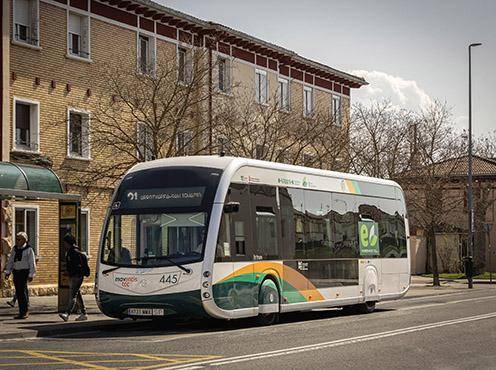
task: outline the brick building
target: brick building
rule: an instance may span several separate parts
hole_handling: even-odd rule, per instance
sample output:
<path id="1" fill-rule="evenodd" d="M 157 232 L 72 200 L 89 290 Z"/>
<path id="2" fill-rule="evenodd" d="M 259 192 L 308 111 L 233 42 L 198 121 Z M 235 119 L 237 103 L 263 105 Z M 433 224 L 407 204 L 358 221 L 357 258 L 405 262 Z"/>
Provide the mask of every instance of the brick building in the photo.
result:
<path id="1" fill-rule="evenodd" d="M 443 183 L 442 190 L 437 198 L 440 204 L 444 204 L 443 212 L 447 214 L 449 222 L 443 223 L 435 233 L 438 258 L 438 265 L 440 272 L 460 272 L 462 257 L 467 255 L 468 216 L 467 199 L 467 187 L 468 157 L 464 156 L 443 161 L 433 166 L 433 173 Z M 474 241 L 473 250 L 474 264 L 478 272 L 494 272 L 496 267 L 496 255 L 495 251 L 496 235 L 496 229 L 494 225 L 496 221 L 496 159 L 473 155 L 473 175 Z M 419 220 L 419 211 L 411 203 L 408 208 L 411 237 L 411 271 L 415 274 L 420 274 L 430 270 L 431 258 L 427 253 L 426 242 L 426 231 Z M 405 188 L 406 198 L 420 196 L 424 185 L 419 184 L 417 189 L 413 190 L 411 186 Z"/>
<path id="2" fill-rule="evenodd" d="M 51 168 L 59 177 L 64 193 L 79 195 L 81 203 L 80 234 L 81 246 L 89 254 L 91 263 L 95 263 L 102 222 L 112 189 L 99 186 L 92 188 L 83 187 L 67 169 L 76 167 L 83 170 L 93 162 L 109 160 L 106 156 L 91 150 L 92 108 L 96 98 L 105 94 L 92 84 L 88 76 L 95 76 L 102 64 L 136 63 L 136 69 L 146 69 L 160 51 L 166 49 L 175 54 L 178 62 L 178 78 L 183 78 L 187 70 L 188 51 L 192 49 L 205 49 L 218 61 L 216 77 L 208 83 L 223 91 L 230 85 L 254 87 L 256 100 L 263 105 L 271 94 L 278 95 L 281 106 L 308 115 L 315 109 L 328 110 L 338 117 L 336 129 L 345 129 L 350 101 L 350 90 L 366 84 L 364 80 L 300 56 L 291 51 L 221 25 L 198 19 L 145 0 L 7 0 L 2 2 L 1 14 L 2 20 L 2 84 L 0 145 L 1 161 L 20 165 L 25 164 Z M 0 222 L 2 266 L 12 245 L 12 235 L 21 230 L 27 230 L 37 254 L 39 271 L 33 284 L 50 290 L 57 285 L 58 271 L 60 221 L 64 216 L 59 199 L 43 199 L 39 197 L 3 196 Z"/>

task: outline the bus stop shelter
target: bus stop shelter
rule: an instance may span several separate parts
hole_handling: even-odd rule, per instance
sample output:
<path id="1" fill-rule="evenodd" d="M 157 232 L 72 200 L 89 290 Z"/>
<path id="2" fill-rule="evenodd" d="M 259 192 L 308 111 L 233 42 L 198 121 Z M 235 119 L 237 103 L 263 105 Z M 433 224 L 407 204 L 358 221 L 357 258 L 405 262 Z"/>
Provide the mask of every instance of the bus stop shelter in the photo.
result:
<path id="1" fill-rule="evenodd" d="M 76 238 L 79 238 L 80 195 L 64 193 L 63 187 L 59 178 L 51 169 L 44 167 L 32 165 L 7 162 L 0 162 L 0 199 L 2 211 L 0 213 L 0 236 L 2 240 L 2 244 L 0 250 L 2 258 L 1 263 L 1 272 L 4 268 L 6 254 L 4 248 L 13 247 L 13 236 L 7 238 L 9 230 L 6 228 L 13 228 L 4 218 L 4 202 L 9 201 L 14 202 L 19 201 L 37 201 L 48 200 L 57 201 L 59 206 L 59 213 L 58 217 L 59 231 L 58 287 L 59 297 L 59 308 L 62 302 L 66 302 L 68 291 L 67 277 L 65 275 L 65 253 L 61 242 L 62 236 L 69 232 L 73 234 Z M 2 280 L 3 274 L 0 274 L 0 287 L 4 286 Z M 6 247 L 8 241 L 10 245 Z M 8 221 L 12 224 L 12 220 Z"/>

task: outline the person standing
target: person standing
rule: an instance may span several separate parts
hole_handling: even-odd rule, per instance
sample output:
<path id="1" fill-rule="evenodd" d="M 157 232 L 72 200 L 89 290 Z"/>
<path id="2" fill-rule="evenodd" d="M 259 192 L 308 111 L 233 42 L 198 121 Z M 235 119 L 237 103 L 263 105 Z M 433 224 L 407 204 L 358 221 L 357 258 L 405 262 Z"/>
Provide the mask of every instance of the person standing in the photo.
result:
<path id="1" fill-rule="evenodd" d="M 28 286 L 27 284 L 33 280 L 36 272 L 36 266 L 34 250 L 28 243 L 28 235 L 24 232 L 19 232 L 16 236 L 15 246 L 11 252 L 6 267 L 5 272 L 6 280 L 13 274 L 14 285 L 19 307 L 19 314 L 13 318 L 17 319 L 27 319 L 29 315 L 28 312 L 29 299 Z"/>
<path id="2" fill-rule="evenodd" d="M 73 311 L 76 305 L 78 306 L 80 312 L 80 316 L 76 318 L 76 321 L 83 321 L 87 320 L 86 308 L 85 307 L 80 290 L 85 276 L 89 276 L 89 269 L 86 255 L 80 251 L 76 244 L 76 239 L 70 234 L 66 234 L 63 238 L 64 245 L 67 250 L 65 258 L 66 260 L 66 269 L 69 276 L 69 290 L 70 288 L 69 302 L 66 311 L 58 315 L 65 321 L 68 321 L 70 315 Z"/>

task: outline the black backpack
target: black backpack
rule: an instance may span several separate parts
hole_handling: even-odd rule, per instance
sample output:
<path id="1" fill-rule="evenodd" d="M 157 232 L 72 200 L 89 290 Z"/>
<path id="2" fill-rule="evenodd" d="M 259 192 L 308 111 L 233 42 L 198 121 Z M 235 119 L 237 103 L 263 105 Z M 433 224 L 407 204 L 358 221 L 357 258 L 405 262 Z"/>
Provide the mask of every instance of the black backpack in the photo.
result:
<path id="1" fill-rule="evenodd" d="M 84 277 L 89 277 L 90 275 L 90 268 L 88 264 L 88 260 L 86 255 L 83 253 L 78 253 L 80 254 L 81 262 L 81 271 Z"/>

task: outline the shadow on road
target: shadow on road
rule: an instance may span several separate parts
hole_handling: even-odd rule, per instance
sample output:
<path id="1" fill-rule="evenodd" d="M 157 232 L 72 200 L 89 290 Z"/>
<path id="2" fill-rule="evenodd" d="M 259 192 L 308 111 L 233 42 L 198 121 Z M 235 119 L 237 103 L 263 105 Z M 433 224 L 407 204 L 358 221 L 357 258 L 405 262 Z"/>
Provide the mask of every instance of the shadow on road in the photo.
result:
<path id="1" fill-rule="evenodd" d="M 72 322 L 61 325 L 57 325 L 57 329 L 54 329 L 53 325 L 38 325 L 25 328 L 37 331 L 39 337 L 50 337 L 55 338 L 59 337 L 76 339 L 81 338 L 98 338 L 102 337 L 111 338 L 131 338 L 146 337 L 156 335 L 175 335 L 227 331 L 256 327 L 259 325 L 252 319 L 241 319 L 228 321 L 211 319 L 196 320 L 190 319 L 177 319 L 147 320 L 104 320 L 85 322 Z M 340 309 L 327 309 L 315 311 L 289 313 L 280 315 L 279 324 L 319 320 L 339 317 L 352 316 L 352 314 L 347 313 Z M 376 309 L 375 313 L 389 311 L 389 309 Z"/>

